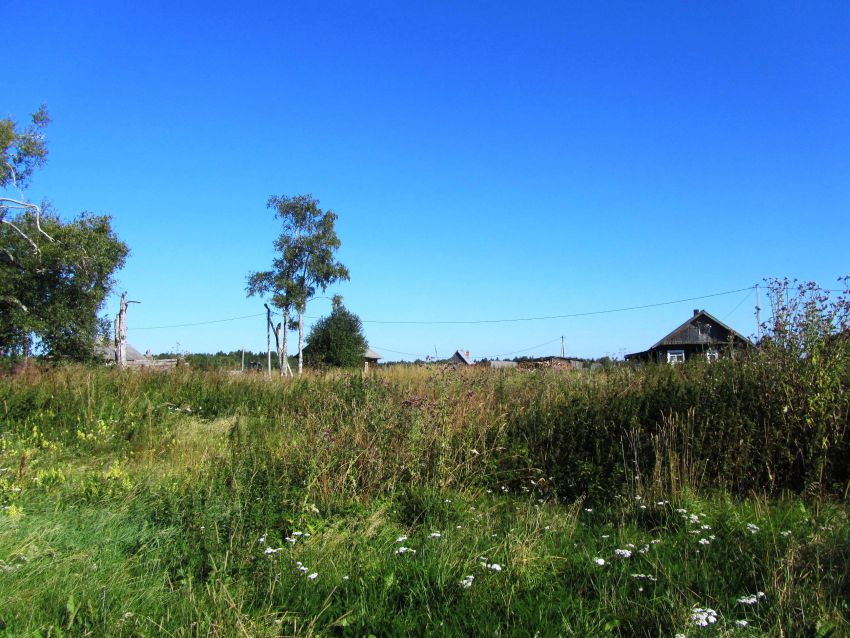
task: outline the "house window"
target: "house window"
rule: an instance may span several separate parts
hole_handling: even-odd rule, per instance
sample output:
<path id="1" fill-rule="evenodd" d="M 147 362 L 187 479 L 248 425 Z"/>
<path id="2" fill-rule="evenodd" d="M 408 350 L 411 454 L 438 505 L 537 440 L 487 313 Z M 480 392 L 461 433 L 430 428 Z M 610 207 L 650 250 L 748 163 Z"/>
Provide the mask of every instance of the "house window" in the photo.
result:
<path id="1" fill-rule="evenodd" d="M 712 362 L 719 359 L 719 353 L 717 349 L 711 349 L 706 350 L 705 354 L 707 362 Z"/>
<path id="2" fill-rule="evenodd" d="M 672 364 L 685 363 L 685 350 L 668 350 L 667 353 L 667 362 Z"/>

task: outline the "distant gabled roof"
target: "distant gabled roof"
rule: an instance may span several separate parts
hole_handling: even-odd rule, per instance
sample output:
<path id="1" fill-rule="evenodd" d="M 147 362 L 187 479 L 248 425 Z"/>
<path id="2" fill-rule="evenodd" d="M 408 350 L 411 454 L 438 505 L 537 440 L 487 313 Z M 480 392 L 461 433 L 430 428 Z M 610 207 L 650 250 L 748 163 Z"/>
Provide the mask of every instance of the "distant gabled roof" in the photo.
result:
<path id="1" fill-rule="evenodd" d="M 364 353 L 364 358 L 369 359 L 379 359 L 383 358 L 382 355 L 367 347 Z"/>
<path id="2" fill-rule="evenodd" d="M 748 339 L 709 313 L 704 310 L 700 310 L 690 317 L 684 322 L 649 348 L 651 350 L 663 345 L 675 335 L 699 318 L 704 317 L 711 322 L 727 331 L 730 335 L 748 345 L 753 345 Z M 686 341 L 674 341 L 679 344 L 689 343 Z M 700 341 L 695 341 L 692 343 L 704 343 Z"/>
<path id="3" fill-rule="evenodd" d="M 114 345 L 106 343 L 97 343 L 94 348 L 94 354 L 108 361 L 115 361 L 116 356 L 115 353 L 116 349 Z M 128 343 L 125 346 L 126 361 L 142 360 L 147 358 L 141 352 Z"/>
<path id="4" fill-rule="evenodd" d="M 449 359 L 449 361 L 456 360 L 456 359 L 463 363 L 467 365 L 472 365 L 471 359 L 466 355 L 465 351 L 460 350 L 456 350 L 456 352 Z"/>

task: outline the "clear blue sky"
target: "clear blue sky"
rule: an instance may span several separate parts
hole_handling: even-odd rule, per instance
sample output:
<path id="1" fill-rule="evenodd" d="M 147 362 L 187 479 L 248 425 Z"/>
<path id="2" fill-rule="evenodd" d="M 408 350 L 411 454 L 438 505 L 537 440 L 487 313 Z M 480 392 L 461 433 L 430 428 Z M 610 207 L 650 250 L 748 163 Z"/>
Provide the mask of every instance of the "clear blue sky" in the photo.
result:
<path id="1" fill-rule="evenodd" d="M 665 301 L 743 288 L 769 276 L 791 276 L 831 285 L 850 270 L 850 2 L 738 3 L 329 3 L 19 2 L 5 7 L 4 115 L 21 121 L 43 101 L 51 111 L 49 163 L 34 178 L 29 198 L 48 198 L 65 217 L 83 210 L 108 214 L 133 252 L 120 276 L 120 287 L 142 303 L 129 311 L 130 341 L 141 350 L 197 352 L 265 347 L 264 318 L 184 328 L 139 330 L 146 327 L 235 317 L 262 311 L 261 301 L 244 298 L 245 275 L 269 266 L 277 228 L 264 203 L 269 195 L 311 193 L 339 214 L 340 258 L 351 270 L 351 281 L 330 289 L 365 320 L 366 338 L 387 358 L 468 349 L 474 358 L 518 351 L 565 336 L 569 355 L 596 356 L 643 350 L 688 317 L 693 307 L 703 307 L 747 335 L 755 332 L 752 292 L 625 313 L 522 323 L 420 326 L 367 323 L 371 320 L 468 320 L 557 315 Z M 307 310 L 311 318 L 329 312 L 330 302 L 318 299 Z M 557 354 L 559 342 L 526 353 Z"/>

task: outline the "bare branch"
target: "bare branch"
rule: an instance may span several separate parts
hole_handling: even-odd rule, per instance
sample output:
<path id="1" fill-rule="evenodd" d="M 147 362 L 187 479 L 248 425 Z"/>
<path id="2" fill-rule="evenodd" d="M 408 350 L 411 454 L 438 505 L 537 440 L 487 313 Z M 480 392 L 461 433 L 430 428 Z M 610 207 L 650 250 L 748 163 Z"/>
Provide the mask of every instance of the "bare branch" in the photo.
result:
<path id="1" fill-rule="evenodd" d="M 10 226 L 20 234 L 32 247 L 34 253 L 38 253 L 39 249 L 36 243 L 25 233 L 13 223 L 3 218 L 1 221 L 6 224 Z"/>
<path id="2" fill-rule="evenodd" d="M 21 301 L 14 297 L 3 295 L 5 296 L 0 296 L 0 300 L 6 301 L 14 305 L 18 306 L 24 312 L 29 312 L 28 309 Z"/>
<path id="3" fill-rule="evenodd" d="M 35 213 L 36 226 L 39 232 L 46 237 L 49 241 L 53 242 L 55 241 L 47 232 L 43 230 L 40 224 L 41 216 L 42 212 L 39 206 L 22 200 L 15 200 L 10 198 L 0 197 L 0 208 L 6 208 L 27 210 Z M 6 206 L 7 202 L 13 204 L 13 206 Z M 30 243 L 34 245 L 34 242 L 27 237 Z"/>

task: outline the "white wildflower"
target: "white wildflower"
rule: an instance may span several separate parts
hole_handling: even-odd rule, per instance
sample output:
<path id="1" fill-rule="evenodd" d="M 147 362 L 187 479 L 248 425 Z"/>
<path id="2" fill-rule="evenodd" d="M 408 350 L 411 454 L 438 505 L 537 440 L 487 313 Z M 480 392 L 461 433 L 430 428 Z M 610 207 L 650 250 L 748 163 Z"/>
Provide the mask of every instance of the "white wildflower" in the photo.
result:
<path id="1" fill-rule="evenodd" d="M 306 577 L 311 580 L 315 580 L 317 578 L 318 574 L 317 572 L 313 572 Z"/>
<path id="2" fill-rule="evenodd" d="M 603 558 L 597 557 L 594 560 L 594 561 L 597 565 L 601 566 L 605 565 L 605 561 Z"/>
<path id="3" fill-rule="evenodd" d="M 737 601 L 738 603 L 748 605 L 754 605 L 758 603 L 760 599 L 765 597 L 765 593 L 760 590 L 757 594 L 749 595 L 738 598 Z"/>
<path id="4" fill-rule="evenodd" d="M 789 530 L 784 530 L 779 533 L 784 537 L 787 537 L 791 535 L 792 532 Z"/>
<path id="5" fill-rule="evenodd" d="M 741 627 L 747 627 L 749 623 L 748 622 L 747 620 L 736 620 L 734 625 Z"/>
<path id="6" fill-rule="evenodd" d="M 710 543 L 710 541 L 709 540 L 705 538 L 701 538 L 698 542 L 702 545 L 709 545 Z"/>
<path id="7" fill-rule="evenodd" d="M 415 554 L 417 550 L 406 547 L 402 546 L 403 547 L 399 547 L 396 551 L 397 554 L 401 554 L 410 553 Z"/>
<path id="8" fill-rule="evenodd" d="M 398 537 L 395 542 L 398 543 L 402 543 L 408 540 L 408 536 L 404 535 L 402 535 Z"/>
<path id="9" fill-rule="evenodd" d="M 430 535 L 431 538 L 436 538 L 434 539 L 441 538 L 441 536 L 442 536 L 440 532 L 432 532 Z"/>
<path id="10" fill-rule="evenodd" d="M 615 549 L 615 555 L 621 558 L 626 558 L 626 559 L 631 557 L 632 553 L 630 550 L 626 549 Z"/>
<path id="11" fill-rule="evenodd" d="M 261 545 L 266 543 L 266 534 L 264 534 L 258 539 L 258 543 L 261 544 Z"/>
<path id="12" fill-rule="evenodd" d="M 469 589 L 471 586 L 474 579 L 474 575 L 469 575 L 460 581 L 461 588 L 462 587 L 465 589 Z"/>
<path id="13" fill-rule="evenodd" d="M 691 621 L 694 626 L 704 627 L 717 622 L 717 613 L 715 610 L 708 608 L 693 607 L 691 614 Z"/>
<path id="14" fill-rule="evenodd" d="M 283 548 L 273 548 L 269 547 L 264 550 L 264 554 L 268 555 L 272 555 L 275 554 L 281 550 Z"/>
<path id="15" fill-rule="evenodd" d="M 759 527 L 751 523 L 747 523 L 746 527 L 751 532 L 749 533 L 754 534 L 760 531 Z"/>

